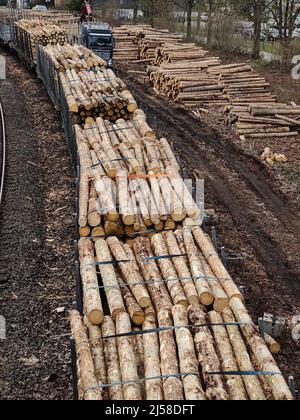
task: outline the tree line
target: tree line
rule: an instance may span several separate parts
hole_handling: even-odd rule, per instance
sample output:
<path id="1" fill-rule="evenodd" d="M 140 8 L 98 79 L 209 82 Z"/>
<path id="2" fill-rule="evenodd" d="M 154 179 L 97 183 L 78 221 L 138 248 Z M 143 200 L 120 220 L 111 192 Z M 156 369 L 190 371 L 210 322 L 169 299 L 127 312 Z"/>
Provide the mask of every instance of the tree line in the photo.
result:
<path id="1" fill-rule="evenodd" d="M 206 33 L 208 48 L 212 43 L 215 18 L 217 13 L 226 16 L 239 16 L 245 18 L 253 23 L 253 39 L 252 54 L 254 58 L 259 58 L 261 50 L 261 42 L 263 23 L 271 19 L 273 20 L 278 31 L 278 38 L 282 48 L 283 54 L 283 59 L 288 58 L 288 55 L 293 37 L 293 33 L 297 19 L 300 14 L 300 0 L 166 0 L 163 2 L 160 0 L 133 0 L 134 16 L 135 23 L 138 17 L 137 13 L 141 7 L 149 19 L 150 23 L 154 24 L 155 18 L 159 15 L 165 13 L 174 13 L 174 10 L 184 12 L 186 17 L 186 37 L 189 42 L 192 38 L 192 33 L 193 11 L 198 12 L 198 18 L 197 27 L 199 27 L 201 13 L 205 13 L 206 19 Z"/>

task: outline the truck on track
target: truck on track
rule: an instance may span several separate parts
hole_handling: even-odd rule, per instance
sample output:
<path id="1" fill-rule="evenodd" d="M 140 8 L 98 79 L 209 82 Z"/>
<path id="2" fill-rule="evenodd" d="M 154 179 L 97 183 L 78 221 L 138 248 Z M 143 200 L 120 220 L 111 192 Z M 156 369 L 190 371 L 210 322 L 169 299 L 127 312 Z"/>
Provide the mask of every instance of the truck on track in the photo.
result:
<path id="1" fill-rule="evenodd" d="M 107 61 L 109 67 L 112 67 L 113 63 L 113 58 L 114 40 L 113 33 L 112 29 L 109 24 L 101 22 L 102 23 L 94 23 L 84 22 L 82 26 L 81 37 L 80 43 L 93 51 L 102 58 Z"/>

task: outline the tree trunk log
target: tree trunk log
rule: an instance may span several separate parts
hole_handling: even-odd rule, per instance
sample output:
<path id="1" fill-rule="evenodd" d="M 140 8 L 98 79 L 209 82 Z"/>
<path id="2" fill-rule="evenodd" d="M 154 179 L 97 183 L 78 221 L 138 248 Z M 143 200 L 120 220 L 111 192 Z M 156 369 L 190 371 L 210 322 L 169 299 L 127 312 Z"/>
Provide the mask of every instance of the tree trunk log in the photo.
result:
<path id="1" fill-rule="evenodd" d="M 116 332 L 115 325 L 111 317 L 107 316 L 104 319 L 102 326 L 102 333 L 104 340 L 104 350 L 108 384 L 120 383 L 122 380 L 120 369 L 120 365 L 119 360 L 118 351 L 116 338 L 104 339 L 107 337 L 115 336 Z M 124 399 L 123 390 L 121 385 L 116 385 L 108 389 L 111 400 L 120 401 Z"/>
<path id="2" fill-rule="evenodd" d="M 132 321 L 135 325 L 140 326 L 144 323 L 145 319 L 145 315 L 143 311 L 136 301 L 129 288 L 123 280 L 120 274 L 116 272 L 117 279 L 120 286 L 121 291 L 123 298 L 128 314 L 129 314 Z"/>
<path id="3" fill-rule="evenodd" d="M 80 371 L 80 377 L 82 384 L 84 395 L 84 400 L 102 400 L 102 393 L 100 388 L 98 388 L 98 384 L 95 375 L 93 362 L 90 348 L 86 328 L 83 323 L 80 314 L 76 311 L 72 311 L 70 315 L 70 320 L 72 332 L 75 341 L 76 347 L 77 359 L 79 363 Z"/>
<path id="4" fill-rule="evenodd" d="M 235 372 L 239 370 L 227 333 L 226 329 L 223 325 L 217 326 L 213 325 L 212 328 L 216 345 L 220 358 L 222 365 L 222 371 L 227 372 L 233 371 Z M 241 376 L 235 376 L 225 375 L 226 382 L 229 395 L 231 400 L 248 400 L 247 393 Z M 209 319 L 212 324 L 223 324 L 223 320 L 221 315 L 213 311 L 208 314 Z"/>
<path id="5" fill-rule="evenodd" d="M 202 252 L 206 258 L 210 265 L 214 273 L 222 285 L 223 288 L 226 292 L 229 298 L 238 297 L 243 302 L 243 297 L 241 293 L 233 281 L 230 275 L 222 263 L 212 243 L 209 239 L 204 233 L 200 227 L 194 227 L 193 230 L 193 234 L 196 241 Z"/>
<path id="6" fill-rule="evenodd" d="M 101 330 L 99 326 L 93 326 L 87 319 L 88 334 L 89 336 L 91 352 L 94 364 L 94 369 L 96 378 L 99 386 L 108 384 L 107 375 L 104 354 L 104 350 Z M 109 393 L 107 388 L 101 388 L 102 396 L 102 400 L 109 400 Z"/>
<path id="7" fill-rule="evenodd" d="M 214 297 L 211 291 L 209 284 L 205 278 L 204 271 L 199 256 L 199 252 L 194 241 L 192 233 L 190 229 L 185 228 L 183 231 L 184 242 L 187 254 L 188 254 L 189 263 L 199 297 L 201 305 L 208 306 L 213 305 Z"/>
<path id="8" fill-rule="evenodd" d="M 169 375 L 179 374 L 179 366 L 177 354 L 177 348 L 174 333 L 172 330 L 168 330 L 159 332 L 160 350 L 161 370 L 162 376 Z M 184 399 L 183 390 L 183 386 L 181 378 L 174 378 L 170 377 L 170 378 L 163 379 L 163 384 L 164 396 L 166 401 L 179 401 Z M 158 323 L 160 328 L 173 327 L 173 322 L 169 311 L 165 310 L 158 311 Z"/>
<path id="9" fill-rule="evenodd" d="M 158 337 L 157 333 L 150 333 L 143 335 L 144 359 L 145 373 L 145 377 L 148 378 L 158 377 L 161 376 L 160 363 L 159 344 Z M 146 396 L 147 400 L 154 401 L 159 401 L 164 399 L 161 379 L 157 379 L 153 380 L 147 380 L 145 384 L 146 392 Z M 144 331 L 157 328 L 155 321 L 150 317 L 146 317 L 146 319 L 143 325 L 143 329 Z"/>
<path id="10" fill-rule="evenodd" d="M 151 300 L 146 288 L 142 283 L 143 279 L 140 273 L 137 271 L 133 261 L 131 262 L 119 263 L 119 268 L 122 274 L 125 281 L 128 285 L 137 302 L 143 309 L 149 307 L 151 304 Z M 120 261 L 124 261 L 128 260 L 128 257 L 121 242 L 115 237 L 107 238 L 107 244 L 109 245 L 110 249 L 116 260 Z"/>
<path id="11" fill-rule="evenodd" d="M 168 289 L 174 305 L 180 304 L 184 306 L 188 307 L 188 302 L 182 287 L 181 283 L 178 278 L 175 268 L 171 260 L 165 259 L 160 259 L 158 263 L 164 279 L 168 282 L 166 284 Z M 151 239 L 152 247 L 156 256 L 168 256 L 169 254 L 167 247 L 162 234 L 155 234 Z"/>
<path id="12" fill-rule="evenodd" d="M 246 346 L 238 326 L 227 326 L 227 332 L 232 346 L 235 354 L 236 360 L 241 371 L 253 371 L 255 370 L 253 366 Z M 249 398 L 252 400 L 264 400 L 266 399 L 257 377 L 253 376 L 244 376 L 243 380 L 248 393 Z M 229 307 L 223 313 L 223 319 L 225 323 L 232 323 L 236 322 L 235 318 Z"/>
<path id="13" fill-rule="evenodd" d="M 133 247 L 137 261 L 144 278 L 147 283 L 147 288 L 151 297 L 154 306 L 157 312 L 162 308 L 171 310 L 172 306 L 173 306 L 167 289 L 165 285 L 162 281 L 162 277 L 155 261 L 149 261 L 148 258 L 153 258 L 153 254 L 151 249 L 150 242 L 148 238 L 138 238 L 134 240 Z"/>
<path id="14" fill-rule="evenodd" d="M 84 303 L 86 310 L 86 314 L 90 322 L 94 325 L 100 325 L 103 321 L 104 316 L 101 298 L 100 296 L 98 280 L 96 270 L 95 264 L 94 248 L 94 244 L 91 240 L 85 239 L 81 239 L 78 244 L 79 255 L 80 263 L 80 268 L 83 287 L 83 295 Z"/>
<path id="15" fill-rule="evenodd" d="M 221 376 L 215 375 L 208 375 L 204 372 L 221 372 L 221 367 L 219 358 L 216 351 L 213 337 L 208 327 L 204 326 L 205 327 L 195 327 L 193 330 L 194 340 L 199 363 L 202 369 L 206 392 L 207 399 L 212 400 L 228 400 L 228 395 L 224 386 Z M 188 316 L 191 325 L 203 325 L 207 323 L 206 313 L 201 305 L 193 305 L 188 308 Z"/>
<path id="16" fill-rule="evenodd" d="M 254 354 L 259 366 L 260 370 L 264 371 L 277 372 L 279 375 L 265 376 L 273 393 L 275 400 L 293 400 L 293 397 L 286 382 L 279 369 L 278 366 L 264 341 L 260 335 L 243 303 L 239 299 L 235 298 L 230 301 L 230 306 L 238 322 L 244 323 L 242 330 L 248 345 Z"/>
<path id="17" fill-rule="evenodd" d="M 184 257 L 176 257 L 172 259 L 172 260 L 182 284 L 187 298 L 190 304 L 199 303 L 199 299 L 197 291 L 194 283 L 191 277 L 192 277 L 189 269 L 187 265 Z M 164 236 L 170 255 L 180 255 L 181 251 L 179 247 L 175 236 L 173 232 L 165 232 Z"/>
<path id="18" fill-rule="evenodd" d="M 175 305 L 172 310 L 174 326 L 181 327 L 175 331 L 180 365 L 180 372 L 183 374 L 191 374 L 182 378 L 186 400 L 205 400 L 205 394 L 202 388 L 197 358 L 196 356 L 193 338 L 191 332 L 185 327 L 188 326 L 187 309 L 180 305 Z"/>
<path id="19" fill-rule="evenodd" d="M 141 400 L 141 391 L 139 383 L 134 383 L 139 380 L 134 349 L 132 343 L 131 337 L 117 337 L 117 342 L 120 364 L 121 373 L 123 382 L 135 382 L 123 385 L 124 400 L 129 401 Z M 116 319 L 116 331 L 117 335 L 131 333 L 131 324 L 129 315 L 125 313 L 120 313 Z"/>
<path id="20" fill-rule="evenodd" d="M 105 292 L 107 299 L 111 315 L 115 321 L 117 315 L 122 312 L 126 312 L 125 306 L 123 300 L 118 281 L 116 275 L 114 267 L 111 263 L 106 265 L 100 265 L 99 268 L 103 283 L 105 287 Z M 112 262 L 113 259 L 108 246 L 105 240 L 101 239 L 95 243 L 95 247 L 96 251 L 97 259 L 99 263 Z"/>

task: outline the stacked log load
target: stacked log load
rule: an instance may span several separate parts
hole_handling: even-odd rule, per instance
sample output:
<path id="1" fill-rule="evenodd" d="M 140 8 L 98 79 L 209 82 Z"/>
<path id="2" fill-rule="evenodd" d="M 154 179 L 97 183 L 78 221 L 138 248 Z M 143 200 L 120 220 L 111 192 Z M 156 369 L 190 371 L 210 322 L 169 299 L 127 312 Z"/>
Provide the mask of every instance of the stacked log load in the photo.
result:
<path id="1" fill-rule="evenodd" d="M 137 105 L 131 94 L 127 89 L 125 84 L 117 77 L 112 70 L 102 67 L 101 70 L 91 71 L 81 71 L 77 73 L 76 70 L 67 70 L 66 73 L 60 73 L 60 80 L 72 119 L 73 124 L 91 124 L 95 122 L 98 117 L 104 118 L 113 122 L 120 118 L 128 120 L 133 112 L 137 109 Z"/>
<path id="2" fill-rule="evenodd" d="M 80 45 L 74 45 L 66 44 L 62 46 L 58 45 L 45 47 L 44 51 L 54 66 L 57 71 L 64 73 L 68 70 L 72 70 L 73 69 L 77 71 L 84 70 L 91 70 L 95 71 L 100 70 L 104 67 L 107 67 L 107 62 L 97 55 L 92 51 Z"/>
<path id="3" fill-rule="evenodd" d="M 15 22 L 15 26 L 20 30 L 25 32 L 29 34 L 31 41 L 33 49 L 36 42 L 44 46 L 51 44 L 52 45 L 58 45 L 56 44 L 64 45 L 66 38 L 66 31 L 60 27 L 51 23 L 44 22 L 40 20 L 24 20 L 26 19 Z"/>
<path id="4" fill-rule="evenodd" d="M 165 229 L 175 229 L 177 222 L 186 225 L 201 225 L 200 212 L 189 191 L 179 174 L 179 167 L 167 139 L 158 140 L 155 134 L 146 121 L 146 117 L 142 110 L 135 110 L 132 120 L 119 119 L 114 123 L 98 118 L 94 124 L 86 124 L 83 129 L 75 127 L 81 167 L 80 187 L 79 223 L 81 236 L 117 235 L 131 237 Z"/>
<path id="5" fill-rule="evenodd" d="M 82 125 L 95 123 L 98 117 L 114 122 L 121 118 L 125 120 L 130 119 L 137 108 L 136 102 L 121 79 L 117 77 L 113 71 L 107 68 L 107 63 L 91 51 L 81 46 L 65 44 L 63 47 L 59 46 L 44 48 L 39 48 L 39 59 L 43 64 L 39 70 L 44 78 L 47 76 L 45 72 L 49 71 L 49 67 L 53 66 L 55 75 L 54 78 L 59 79 L 71 118 L 73 125 L 79 124 Z"/>
<path id="6" fill-rule="evenodd" d="M 89 239 L 82 238 L 79 243 L 80 262 L 84 301 L 84 319 L 75 310 L 71 315 L 72 332 L 76 345 L 78 365 L 78 385 L 80 398 L 88 400 L 255 400 L 292 400 L 292 395 L 268 347 L 245 308 L 242 295 L 223 265 L 210 240 L 199 226 L 155 234 L 151 238 L 139 237 L 125 244 L 116 237 L 97 240 L 95 244 Z M 237 375 L 236 372 L 252 372 L 252 375 Z M 103 309 L 105 304 L 104 298 L 109 309 L 105 314 Z M 266 374 L 259 375 L 258 370 Z"/>
<path id="7" fill-rule="evenodd" d="M 147 123 L 145 114 L 137 108 L 135 100 L 122 82 L 104 67 L 94 72 L 66 68 L 59 73 L 70 110 L 75 115 L 75 104 L 83 115 L 75 129 L 80 160 L 79 219 L 81 237 L 78 246 L 83 295 L 84 318 L 76 311 L 71 312 L 71 327 L 76 346 L 79 397 L 88 400 L 184 400 L 262 400 L 266 399 L 291 400 L 292 395 L 265 341 L 252 321 L 244 305 L 242 294 L 223 265 L 211 241 L 200 228 L 199 210 L 178 173 L 180 169 L 168 142 L 164 139 L 159 140 Z M 113 105 L 113 121 L 111 114 L 87 116 L 101 96 L 106 98 L 107 88 L 116 104 L 121 102 L 120 96 L 127 101 L 117 112 Z M 107 234 L 105 228 L 113 225 L 118 231 Z M 268 338 L 268 342 L 274 351 L 274 340 Z M 251 377 L 241 372 L 252 372 Z M 92 105 L 91 109 L 87 108 L 89 100 Z M 127 240 L 120 238 L 123 232 Z"/>

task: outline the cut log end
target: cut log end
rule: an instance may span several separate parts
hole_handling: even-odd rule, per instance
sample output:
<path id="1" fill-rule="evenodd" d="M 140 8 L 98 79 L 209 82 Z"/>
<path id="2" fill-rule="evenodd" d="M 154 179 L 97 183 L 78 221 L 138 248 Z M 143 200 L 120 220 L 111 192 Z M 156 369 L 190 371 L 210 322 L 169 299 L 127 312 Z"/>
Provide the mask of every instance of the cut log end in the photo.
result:
<path id="1" fill-rule="evenodd" d="M 92 325 L 100 325 L 102 324 L 104 319 L 104 315 L 103 311 L 101 311 L 97 309 L 94 309 L 96 310 L 92 310 L 88 315 L 88 318 L 89 320 Z"/>

